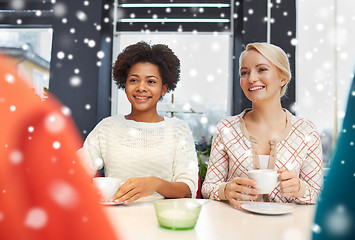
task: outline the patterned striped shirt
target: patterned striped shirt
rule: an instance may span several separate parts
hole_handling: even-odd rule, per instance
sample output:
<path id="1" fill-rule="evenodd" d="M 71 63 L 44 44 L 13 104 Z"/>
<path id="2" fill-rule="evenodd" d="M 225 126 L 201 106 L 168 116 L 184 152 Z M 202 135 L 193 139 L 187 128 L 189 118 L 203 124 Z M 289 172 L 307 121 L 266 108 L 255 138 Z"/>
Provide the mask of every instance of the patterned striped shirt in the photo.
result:
<path id="1" fill-rule="evenodd" d="M 283 168 L 289 171 L 294 171 L 300 179 L 300 190 L 295 197 L 282 197 L 280 188 L 278 185 L 270 194 L 262 196 L 265 201 L 280 202 L 294 202 L 302 204 L 306 204 L 315 203 L 323 185 L 322 149 L 319 135 L 313 123 L 302 118 L 294 116 L 286 110 L 287 120 L 286 127 L 279 137 L 270 140 L 270 156 L 268 165 L 268 169 L 279 169 Z M 226 200 L 224 192 L 227 183 L 236 177 L 248 177 L 248 170 L 259 169 L 260 165 L 257 149 L 257 139 L 249 134 L 246 128 L 243 118 L 244 114 L 250 110 L 246 109 L 239 115 L 228 117 L 219 122 L 213 138 L 208 168 L 205 180 L 202 187 L 202 193 L 205 198 L 220 200 Z"/>

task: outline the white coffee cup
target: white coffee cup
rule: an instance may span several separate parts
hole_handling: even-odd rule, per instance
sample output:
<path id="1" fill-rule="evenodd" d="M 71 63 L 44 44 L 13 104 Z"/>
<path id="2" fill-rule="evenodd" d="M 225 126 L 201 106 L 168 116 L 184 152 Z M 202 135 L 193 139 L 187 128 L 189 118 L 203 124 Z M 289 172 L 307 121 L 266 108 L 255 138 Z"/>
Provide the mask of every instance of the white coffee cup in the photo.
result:
<path id="1" fill-rule="evenodd" d="M 270 194 L 278 184 L 278 175 L 277 170 L 269 169 L 259 169 L 257 170 L 249 170 L 248 173 L 248 177 L 256 181 L 257 185 L 254 187 L 260 190 L 260 194 Z"/>
<path id="2" fill-rule="evenodd" d="M 98 189 L 100 194 L 104 201 L 108 201 L 109 200 L 114 196 L 118 189 L 122 184 L 122 182 L 121 180 L 117 178 L 105 177 L 97 177 L 93 178 L 93 180 L 94 183 Z"/>

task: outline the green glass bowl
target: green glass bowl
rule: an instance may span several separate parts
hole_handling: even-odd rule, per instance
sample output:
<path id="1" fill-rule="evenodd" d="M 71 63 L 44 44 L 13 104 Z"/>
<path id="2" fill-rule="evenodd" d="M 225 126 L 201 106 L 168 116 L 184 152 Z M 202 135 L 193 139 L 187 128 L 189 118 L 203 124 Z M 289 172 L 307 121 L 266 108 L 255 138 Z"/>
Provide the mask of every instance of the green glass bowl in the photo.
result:
<path id="1" fill-rule="evenodd" d="M 201 208 L 202 205 L 193 199 L 164 199 L 162 200 L 155 201 L 154 205 L 157 218 L 159 225 L 163 228 L 177 230 L 186 230 L 194 228 L 198 219 Z"/>

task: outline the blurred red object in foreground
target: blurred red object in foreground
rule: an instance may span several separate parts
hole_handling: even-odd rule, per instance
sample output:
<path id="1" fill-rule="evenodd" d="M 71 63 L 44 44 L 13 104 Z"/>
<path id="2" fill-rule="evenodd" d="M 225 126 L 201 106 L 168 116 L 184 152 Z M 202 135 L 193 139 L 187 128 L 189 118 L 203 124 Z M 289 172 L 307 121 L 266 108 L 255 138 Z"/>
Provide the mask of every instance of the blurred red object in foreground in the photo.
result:
<path id="1" fill-rule="evenodd" d="M 80 138 L 71 119 L 65 115 L 65 109 L 51 97 L 47 103 L 41 102 L 18 76 L 14 66 L 10 66 L 5 56 L 0 55 L 0 239 L 96 239 L 117 239 L 100 205 L 97 193 L 89 177 L 80 164 L 75 152 L 80 146 Z"/>

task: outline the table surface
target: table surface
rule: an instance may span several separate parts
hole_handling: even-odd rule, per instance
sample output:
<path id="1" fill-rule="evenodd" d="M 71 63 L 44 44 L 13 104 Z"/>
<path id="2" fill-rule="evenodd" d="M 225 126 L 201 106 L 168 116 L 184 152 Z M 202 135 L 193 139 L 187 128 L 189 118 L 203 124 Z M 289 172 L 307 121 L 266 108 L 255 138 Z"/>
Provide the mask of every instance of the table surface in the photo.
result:
<path id="1" fill-rule="evenodd" d="M 282 215 L 264 215 L 252 213 L 244 210 L 235 208 L 225 202 L 203 199 L 196 200 L 204 204 L 202 207 L 198 221 L 194 229 L 190 230 L 170 230 L 159 227 L 156 216 L 153 203 L 158 198 L 148 197 L 128 205 L 106 206 L 104 208 L 113 227 L 122 240 L 133 240 L 140 239 L 151 240 L 167 239 L 171 240 L 178 239 L 182 239 L 186 240 L 193 239 L 207 240 L 226 239 L 271 239 L 275 240 L 294 239 L 311 239 L 311 231 L 316 205 L 294 205 L 294 212 Z"/>

